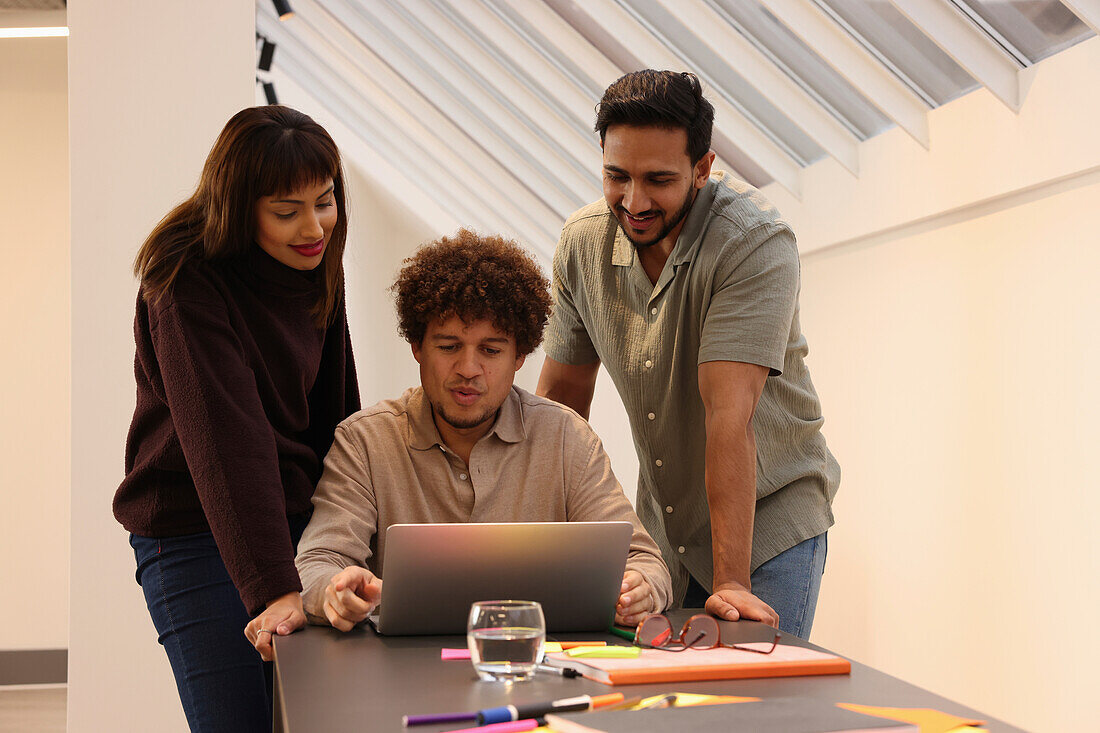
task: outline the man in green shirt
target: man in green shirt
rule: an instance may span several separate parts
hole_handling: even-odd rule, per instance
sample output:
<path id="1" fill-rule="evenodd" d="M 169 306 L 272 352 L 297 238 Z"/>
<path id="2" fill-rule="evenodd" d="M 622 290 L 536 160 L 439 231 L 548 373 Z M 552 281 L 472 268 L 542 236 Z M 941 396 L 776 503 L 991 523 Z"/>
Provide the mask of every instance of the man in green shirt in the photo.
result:
<path id="1" fill-rule="evenodd" d="M 794 235 L 775 209 L 751 186 L 710 168 L 715 156 L 710 150 L 713 109 L 694 74 L 646 71 L 626 75 L 607 88 L 598 109 L 596 128 L 602 139 L 604 200 L 580 209 L 565 223 L 554 259 L 554 308 L 544 347 L 547 354 L 537 391 L 588 416 L 600 363 L 604 363 L 626 406 L 639 459 L 638 514 L 662 551 L 673 577 L 673 597 L 687 607 L 702 605 L 723 619 L 755 618 L 802 637 L 809 636 L 824 564 L 826 531 L 833 523 L 831 503 L 839 481 L 839 467 L 824 443 L 820 405 L 803 360 L 808 350 L 798 319 L 799 263 Z"/>

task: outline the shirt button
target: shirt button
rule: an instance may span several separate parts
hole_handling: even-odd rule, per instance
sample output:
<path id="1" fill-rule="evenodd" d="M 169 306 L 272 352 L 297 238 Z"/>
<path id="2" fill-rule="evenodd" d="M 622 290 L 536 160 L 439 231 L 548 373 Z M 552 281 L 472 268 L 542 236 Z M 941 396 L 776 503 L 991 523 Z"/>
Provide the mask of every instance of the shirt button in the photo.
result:
<path id="1" fill-rule="evenodd" d="M 683 546 L 679 546 L 678 549 L 678 553 L 683 554 L 686 552 L 686 548 Z"/>
<path id="2" fill-rule="evenodd" d="M 459 476 L 461 480 L 465 480 L 468 478 L 467 474 L 463 473 Z"/>
<path id="3" fill-rule="evenodd" d="M 651 412 L 647 414 L 647 416 L 650 421 L 651 419 L 651 421 L 655 419 L 655 413 Z"/>
<path id="4" fill-rule="evenodd" d="M 651 360 L 645 360 L 644 365 L 647 369 L 652 367 L 653 363 Z"/>
<path id="5" fill-rule="evenodd" d="M 663 462 L 661 459 L 657 459 L 655 460 L 655 464 L 658 468 L 659 467 L 663 466 Z"/>
<path id="6" fill-rule="evenodd" d="M 665 507 L 665 512 L 669 514 L 673 513 L 674 509 L 673 506 L 670 505 Z"/>
<path id="7" fill-rule="evenodd" d="M 652 307 L 650 311 L 651 315 L 657 315 L 658 311 L 659 310 L 655 307 Z"/>

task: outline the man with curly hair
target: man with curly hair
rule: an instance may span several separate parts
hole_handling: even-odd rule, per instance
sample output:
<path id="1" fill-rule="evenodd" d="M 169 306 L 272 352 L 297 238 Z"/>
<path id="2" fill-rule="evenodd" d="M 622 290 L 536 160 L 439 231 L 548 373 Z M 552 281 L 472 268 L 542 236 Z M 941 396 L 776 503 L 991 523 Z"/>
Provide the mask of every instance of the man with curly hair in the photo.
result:
<path id="1" fill-rule="evenodd" d="M 303 585 L 304 608 L 311 621 L 346 631 L 365 618 L 381 598 L 385 535 L 377 530 L 396 523 L 626 520 L 635 526 L 615 616 L 619 623 L 635 624 L 648 612 L 665 610 L 671 600 L 671 579 L 656 544 L 647 534 L 611 470 L 609 458 L 586 421 L 570 409 L 513 386 L 514 375 L 541 340 L 551 305 L 548 282 L 534 260 L 512 241 L 464 230 L 423 247 L 405 263 L 393 287 L 401 335 L 409 342 L 420 369 L 421 385 L 350 416 L 339 425 L 312 503 L 315 511 L 300 543 L 297 564 Z M 277 627 L 280 634 L 293 630 L 286 625 Z"/>

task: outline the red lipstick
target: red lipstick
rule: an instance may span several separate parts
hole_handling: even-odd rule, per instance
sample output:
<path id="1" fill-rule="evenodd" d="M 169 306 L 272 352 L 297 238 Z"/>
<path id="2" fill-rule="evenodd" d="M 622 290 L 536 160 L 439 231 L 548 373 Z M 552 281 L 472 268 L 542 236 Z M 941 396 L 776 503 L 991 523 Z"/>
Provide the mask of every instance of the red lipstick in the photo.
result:
<path id="1" fill-rule="evenodd" d="M 325 243 L 323 239 L 313 243 L 304 245 L 290 245 L 291 248 L 299 254 L 305 257 L 314 257 L 319 255 L 323 252 Z"/>

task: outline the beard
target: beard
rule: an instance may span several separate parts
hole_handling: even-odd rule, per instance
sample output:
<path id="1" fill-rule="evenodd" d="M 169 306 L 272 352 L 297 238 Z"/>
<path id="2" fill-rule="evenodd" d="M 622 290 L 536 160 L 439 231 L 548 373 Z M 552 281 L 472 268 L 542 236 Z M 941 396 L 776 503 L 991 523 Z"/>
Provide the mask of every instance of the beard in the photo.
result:
<path id="1" fill-rule="evenodd" d="M 623 221 L 625 217 L 625 210 L 620 204 L 617 208 L 622 215 L 616 218 L 620 228 L 629 241 L 638 249 L 647 248 L 665 239 L 686 217 L 690 210 L 695 198 L 695 188 L 690 188 L 682 205 L 658 232 L 656 236 L 650 241 L 640 241 L 631 236 L 629 228 Z M 652 212 L 647 211 L 642 213 L 647 214 Z"/>
<path id="2" fill-rule="evenodd" d="M 442 405 L 433 400 L 429 400 L 435 414 L 445 422 L 452 427 L 459 430 L 465 430 L 477 427 L 495 418 L 500 406 L 487 409 L 480 414 L 472 417 L 464 418 L 458 418 L 448 414 Z"/>
<path id="3" fill-rule="evenodd" d="M 442 408 L 435 406 L 436 414 L 449 425 L 456 429 L 463 430 L 477 427 L 494 418 L 497 410 L 489 410 L 480 415 L 466 419 L 458 419 L 448 415 Z"/>

